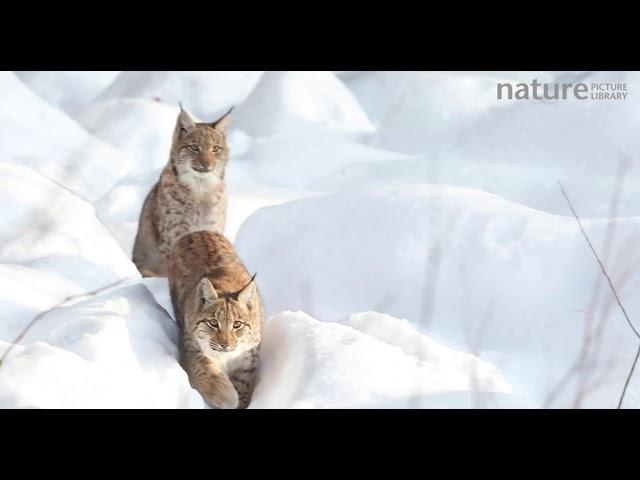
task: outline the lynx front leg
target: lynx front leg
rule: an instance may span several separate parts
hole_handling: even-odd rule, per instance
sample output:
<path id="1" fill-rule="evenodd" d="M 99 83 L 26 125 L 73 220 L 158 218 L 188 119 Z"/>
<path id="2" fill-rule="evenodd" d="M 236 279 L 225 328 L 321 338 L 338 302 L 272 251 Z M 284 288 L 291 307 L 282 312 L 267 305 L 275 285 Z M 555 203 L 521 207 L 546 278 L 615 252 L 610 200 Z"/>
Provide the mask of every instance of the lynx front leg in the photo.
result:
<path id="1" fill-rule="evenodd" d="M 239 400 L 239 404 L 238 408 L 243 409 L 249 405 L 255 385 L 257 376 L 258 358 L 258 347 L 256 347 L 247 353 L 241 364 L 230 374 L 231 381 L 238 393 Z"/>
<path id="2" fill-rule="evenodd" d="M 207 405 L 211 408 L 230 409 L 238 409 L 239 397 L 233 385 L 226 374 L 216 365 L 214 361 L 198 352 L 185 352 L 183 356 L 183 364 L 188 374 L 191 384 L 203 397 Z"/>

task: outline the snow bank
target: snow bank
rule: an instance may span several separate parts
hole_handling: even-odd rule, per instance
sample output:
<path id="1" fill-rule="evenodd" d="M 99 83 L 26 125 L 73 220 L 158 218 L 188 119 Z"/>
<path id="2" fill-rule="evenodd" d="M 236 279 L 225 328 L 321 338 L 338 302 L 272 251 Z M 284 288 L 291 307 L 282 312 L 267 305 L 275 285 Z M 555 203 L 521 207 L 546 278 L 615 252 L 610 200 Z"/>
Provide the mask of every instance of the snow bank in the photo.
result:
<path id="1" fill-rule="evenodd" d="M 69 296 L 85 293 L 126 278 L 138 278 L 137 270 L 112 237 L 95 216 L 93 206 L 37 173 L 25 167 L 9 163 L 0 163 L 0 202 L 3 214 L 3 223 L 0 238 L 0 308 L 4 314 L 4 321 L 0 330 L 0 340 L 10 341 L 40 312 L 53 306 Z"/>
<path id="2" fill-rule="evenodd" d="M 425 182 L 464 186 L 494 193 L 523 204 L 553 213 L 566 212 L 563 197 L 558 195 L 557 180 L 561 180 L 570 188 L 583 216 L 604 217 L 609 216 L 609 204 L 615 190 L 619 162 L 624 159 L 634 160 L 640 148 L 640 140 L 636 133 L 640 127 L 640 97 L 629 96 L 628 100 L 615 102 L 581 101 L 573 99 L 552 102 L 497 100 L 496 82 L 509 80 L 477 75 L 442 74 L 438 76 L 416 74 L 406 79 L 372 141 L 375 147 L 422 156 L 422 168 L 416 168 L 417 179 Z M 637 181 L 640 171 L 635 161 L 630 167 L 619 207 L 620 216 L 640 215 L 640 188 Z M 633 72 L 604 72 L 570 75 L 568 81 L 627 81 L 631 92 L 640 88 L 640 74 Z"/>
<path id="3" fill-rule="evenodd" d="M 496 97 L 496 82 L 507 81 L 503 78 L 445 73 L 417 73 L 404 76 L 391 76 L 393 86 L 398 89 L 376 134 L 374 145 L 384 148 L 409 154 L 436 152 L 455 141 L 456 137 L 475 120 L 487 111 L 505 106 Z"/>
<path id="4" fill-rule="evenodd" d="M 133 159 L 121 151 L 91 136 L 74 121 L 59 110 L 54 108 L 31 91 L 10 72 L 0 72 L 0 89 L 3 93 L 0 97 L 0 157 L 32 168 L 80 194 L 90 200 L 96 199 L 104 193 L 133 166 Z"/>
<path id="5" fill-rule="evenodd" d="M 269 319 L 264 332 L 262 348 L 261 379 L 256 389 L 251 408 L 404 408 L 430 405 L 431 396 L 454 392 L 472 401 L 476 392 L 510 393 L 510 387 L 494 367 L 469 355 L 438 346 L 422 353 L 420 357 L 405 352 L 400 346 L 375 339 L 348 326 L 318 321 L 301 312 L 284 312 Z M 392 328 L 397 319 L 373 313 L 357 315 L 356 323 L 375 324 L 382 323 Z M 429 338 L 414 331 L 414 337 L 402 340 L 409 346 L 413 340 L 430 343 Z"/>
<path id="6" fill-rule="evenodd" d="M 164 310 L 157 306 L 144 286 L 139 285 L 124 288 L 74 305 L 53 310 L 38 321 L 2 366 L 0 377 L 0 408 L 203 408 L 204 404 L 199 394 L 191 388 L 186 374 L 177 361 L 177 326 Z M 6 347 L 7 343 L 0 342 L 0 347 Z"/>
<path id="7" fill-rule="evenodd" d="M 356 100 L 343 83 L 331 72 L 306 72 L 269 72 L 264 74 L 255 88 L 243 104 L 238 107 L 234 115 L 234 125 L 254 136 L 269 136 L 278 131 L 289 128 L 303 122 L 308 122 L 349 135 L 365 134 L 373 132 L 373 127 Z"/>
<path id="8" fill-rule="evenodd" d="M 126 276 L 135 273 L 135 268 L 119 247 L 113 238 L 96 217 L 93 206 L 37 173 L 25 167 L 9 163 L 0 162 L 0 205 L 2 205 L 3 221 L 0 244 L 0 262 L 8 262 L 12 263 L 30 261 L 52 255 L 63 256 L 78 256 L 117 276 Z"/>
<path id="9" fill-rule="evenodd" d="M 279 132 L 270 137 L 256 139 L 248 151 L 237 159 L 237 163 L 251 165 L 246 170 L 246 176 L 263 184 L 325 192 L 365 185 L 380 185 L 402 180 L 409 181 L 415 177 L 415 161 L 411 156 L 378 149 L 348 140 L 334 133 L 321 130 L 311 125 L 299 124 L 290 130 Z"/>
<path id="10" fill-rule="evenodd" d="M 499 78 L 515 82 L 521 81 L 528 82 L 535 78 L 542 82 L 565 81 L 575 81 L 587 72 L 536 71 L 491 71 L 473 72 L 469 71 L 447 72 L 384 71 L 359 71 L 357 72 L 341 72 L 341 77 L 363 107 L 372 121 L 378 126 L 385 118 L 387 114 L 394 116 L 398 108 L 402 109 L 411 108 L 408 104 L 410 99 L 404 90 L 405 82 L 424 82 L 427 89 L 432 82 L 438 83 L 443 79 L 459 87 L 463 85 L 462 92 L 466 92 L 464 85 L 479 80 L 486 84 L 486 78 L 495 79 Z M 420 103 L 424 98 L 416 98 L 413 103 L 415 108 L 420 108 L 420 105 L 429 106 L 445 93 L 448 97 L 452 92 L 446 86 L 444 90 L 435 88 L 428 97 L 426 105 Z M 425 119 L 432 118 L 425 107 L 426 114 Z M 495 89 L 495 85 L 488 85 Z M 460 106 L 455 107 L 460 111 Z M 444 107 L 439 105 L 440 110 Z"/>
<path id="11" fill-rule="evenodd" d="M 94 102 L 87 108 L 77 114 L 76 119 L 88 132 L 132 155 L 136 160 L 134 167 L 135 171 L 141 171 L 162 168 L 168 161 L 172 137 L 179 111 L 178 107 L 150 101 L 135 99 L 115 99 L 98 102 Z"/>
<path id="12" fill-rule="evenodd" d="M 242 102 L 255 86 L 263 72 L 233 71 L 195 72 L 184 71 L 176 72 L 159 72 L 144 71 L 140 72 L 122 72 L 105 91 L 99 96 L 99 100 L 119 98 L 137 98 L 165 103 L 176 106 L 181 102 L 186 109 L 206 121 L 212 121 L 225 110 Z"/>
<path id="13" fill-rule="evenodd" d="M 134 285 L 73 305 L 67 300 L 65 306 L 48 312 L 34 324 L 3 364 L 0 374 L 0 407 L 81 408 L 148 408 L 203 407 L 202 399 L 190 388 L 186 375 L 176 361 L 176 325 L 143 285 Z M 67 299 L 127 278 L 134 282 L 139 276 L 133 264 L 96 217 L 92 206 L 67 190 L 28 168 L 10 163 L 0 163 L 0 202 L 3 212 L 2 238 L 0 242 L 0 305 L 4 320 L 0 328 L 0 352 L 4 353 L 10 344 L 37 315 Z"/>
<path id="14" fill-rule="evenodd" d="M 22 82 L 52 105 L 68 113 L 73 113 L 87 104 L 94 99 L 117 77 L 120 72 L 114 71 L 92 71 L 88 72 L 74 71 L 20 71 L 15 72 Z"/>
<path id="15" fill-rule="evenodd" d="M 583 338 L 584 314 L 579 311 L 588 309 L 599 272 L 573 218 L 555 216 L 526 208 L 487 193 L 446 186 L 417 186 L 376 189 L 300 200 L 258 210 L 242 225 L 235 243 L 249 271 L 255 271 L 268 315 L 285 310 L 301 310 L 328 321 L 345 320 L 352 312 L 373 310 L 409 320 L 416 328 L 449 345 L 467 349 L 480 348 L 491 358 L 498 358 L 508 363 L 499 365 L 514 388 L 531 405 L 540 405 L 554 384 L 575 359 Z M 640 304 L 632 290 L 640 280 L 637 268 L 639 258 L 636 240 L 640 234 L 640 217 L 616 221 L 612 252 L 624 252 L 608 260 L 609 269 L 631 318 L 640 317 Z M 636 341 L 618 310 L 614 308 L 607 312 L 609 320 L 600 336 L 603 356 L 612 355 L 615 363 L 608 372 L 607 402 L 619 394 L 623 372 L 631 359 Z M 608 222 L 603 220 L 585 220 L 585 226 L 597 249 L 601 249 Z M 611 295 L 604 289 L 602 303 L 611 305 Z"/>

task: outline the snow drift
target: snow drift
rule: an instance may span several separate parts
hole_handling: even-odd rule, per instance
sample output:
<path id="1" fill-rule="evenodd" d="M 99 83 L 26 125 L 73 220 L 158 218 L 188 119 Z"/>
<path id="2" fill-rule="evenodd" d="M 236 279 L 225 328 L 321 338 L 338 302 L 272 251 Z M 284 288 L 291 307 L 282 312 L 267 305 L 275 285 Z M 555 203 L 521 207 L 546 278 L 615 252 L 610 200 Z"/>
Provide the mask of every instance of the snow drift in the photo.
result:
<path id="1" fill-rule="evenodd" d="M 349 135 L 372 133 L 373 127 L 353 96 L 340 80 L 329 72 L 268 72 L 263 75 L 256 87 L 243 104 L 239 106 L 234 115 L 234 125 L 254 136 L 268 136 L 281 130 L 292 129 L 301 122 L 308 122 Z"/>
<path id="2" fill-rule="evenodd" d="M 212 121 L 225 110 L 243 101 L 251 91 L 261 77 L 262 72 L 232 71 L 197 72 L 183 71 L 175 72 L 149 71 L 131 72 L 121 73 L 113 82 L 97 99 L 101 100 L 119 98 L 136 98 L 166 103 L 172 105 L 178 105 L 181 101 L 186 109 L 206 121 Z"/>
<path id="3" fill-rule="evenodd" d="M 257 387 L 252 404 L 252 408 L 397 408 L 437 406 L 438 395 L 457 394 L 459 401 L 472 405 L 474 400 L 481 402 L 488 397 L 504 398 L 504 402 L 510 401 L 510 387 L 495 367 L 470 355 L 448 349 L 413 331 L 407 337 L 390 342 L 383 341 L 344 325 L 318 321 L 301 312 L 284 312 L 269 319 L 263 341 L 261 380 Z M 392 333 L 402 323 L 392 317 L 370 313 L 355 316 L 354 323 L 374 324 Z M 429 346 L 418 353 L 411 350 L 417 341 Z"/>
<path id="4" fill-rule="evenodd" d="M 134 166 L 133 158 L 118 149 L 91 136 L 73 120 L 59 110 L 51 106 L 31 91 L 10 72 L 0 72 L 0 88 L 3 93 L 0 97 L 0 158 L 30 167 L 73 190 L 89 200 L 94 200 L 104 193 Z"/>
<path id="5" fill-rule="evenodd" d="M 404 81 L 372 141 L 373 146 L 422 158 L 415 171 L 418 181 L 464 186 L 494 193 L 522 204 L 553 213 L 564 214 L 566 210 L 563 198 L 558 194 L 557 181 L 561 180 L 571 190 L 583 216 L 607 217 L 619 176 L 619 163 L 627 161 L 626 181 L 619 202 L 619 214 L 625 216 L 640 215 L 637 153 L 640 149 L 640 141 L 636 133 L 640 127 L 640 98 L 631 96 L 625 101 L 614 102 L 577 100 L 537 101 L 497 100 L 496 83 L 509 79 L 467 75 L 412 75 Z M 632 92 L 640 88 L 640 75 L 634 72 L 626 72 L 618 75 L 620 81 L 627 81 Z M 592 73 L 576 76 L 582 82 L 611 81 L 610 73 Z"/>
<path id="6" fill-rule="evenodd" d="M 301 310 L 328 321 L 342 321 L 356 311 L 377 311 L 408 319 L 415 327 L 454 347 L 481 349 L 487 357 L 510 361 L 499 366 L 529 406 L 540 405 L 577 356 L 583 341 L 584 316 L 594 293 L 594 283 L 601 274 L 579 231 L 575 220 L 529 209 L 483 192 L 444 186 L 409 186 L 377 189 L 300 200 L 258 210 L 243 223 L 236 240 L 237 249 L 249 269 L 256 272 L 268 315 L 284 310 Z M 620 253 L 607 259 L 610 274 L 618 286 L 618 292 L 632 318 L 640 316 L 640 305 L 633 293 L 640 279 L 637 269 L 640 251 L 633 243 L 640 233 L 640 217 L 621 221 L 585 220 L 585 227 L 597 249 L 601 250 L 609 227 L 615 227 L 611 251 Z M 614 365 L 606 372 L 610 397 L 619 394 L 624 371 L 632 358 L 636 341 L 619 310 L 611 308 L 613 300 L 609 290 L 602 290 L 602 303 L 608 305 L 608 320 L 600 336 L 603 357 L 613 356 Z"/>
<path id="7" fill-rule="evenodd" d="M 87 72 L 77 71 L 21 71 L 16 73 L 19 79 L 32 90 L 43 98 L 50 104 L 68 113 L 72 114 L 92 101 L 119 75 L 119 71 L 91 71 Z"/>

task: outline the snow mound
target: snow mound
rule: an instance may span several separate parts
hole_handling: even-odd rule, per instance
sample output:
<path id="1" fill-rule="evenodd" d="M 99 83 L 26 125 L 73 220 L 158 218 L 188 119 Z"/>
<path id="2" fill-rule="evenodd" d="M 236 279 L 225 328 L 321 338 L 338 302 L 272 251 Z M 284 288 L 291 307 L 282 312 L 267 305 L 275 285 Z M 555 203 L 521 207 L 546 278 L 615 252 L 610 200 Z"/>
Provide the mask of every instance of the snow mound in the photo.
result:
<path id="1" fill-rule="evenodd" d="M 0 237 L 0 262 L 12 263 L 30 261 L 51 255 L 78 256 L 116 275 L 125 276 L 135 274 L 135 268 L 119 247 L 113 238 L 96 217 L 93 206 L 42 176 L 25 167 L 9 163 L 0 162 L 0 203 L 3 207 L 3 227 Z"/>
<path id="2" fill-rule="evenodd" d="M 496 86 L 498 82 L 515 80 L 486 76 L 451 74 L 415 74 L 405 80 L 372 142 L 375 147 L 422 156 L 423 169 L 416 169 L 416 174 L 425 182 L 464 186 L 494 193 L 528 206 L 558 214 L 566 211 L 564 200 L 558 193 L 557 181 L 561 180 L 571 190 L 583 216 L 605 217 L 609 215 L 609 203 L 616 189 L 619 161 L 634 160 L 640 148 L 640 140 L 636 133 L 640 127 L 640 98 L 631 95 L 624 101 L 582 101 L 573 99 L 553 101 L 537 101 L 497 100 Z M 619 216 L 640 216 L 640 194 L 638 161 L 630 162 L 624 188 L 619 204 Z M 563 80 L 589 82 L 626 81 L 631 92 L 640 88 L 640 74 L 634 71 L 616 74 L 587 72 L 572 74 Z"/>
<path id="3" fill-rule="evenodd" d="M 115 99 L 98 102 L 94 102 L 87 108 L 77 114 L 76 119 L 88 132 L 132 155 L 136 158 L 135 171 L 161 168 L 167 163 L 177 116 L 180 108 L 161 103 L 137 99 Z"/>
<path id="4" fill-rule="evenodd" d="M 254 136 L 269 136 L 280 130 L 286 129 L 301 122 L 308 122 L 349 135 L 371 133 L 374 129 L 367 117 L 347 87 L 331 72 L 305 72 L 268 72 L 264 74 L 255 88 L 243 104 L 239 106 L 234 114 L 234 121 L 233 125 Z"/>
<path id="5" fill-rule="evenodd" d="M 395 115 L 398 109 L 407 109 L 406 100 L 403 90 L 405 82 L 421 81 L 430 82 L 445 78 L 454 84 L 462 79 L 500 78 L 515 82 L 521 81 L 528 82 L 535 78 L 541 82 L 564 81 L 571 81 L 585 72 L 526 71 L 438 72 L 388 71 L 360 71 L 356 72 L 342 72 L 342 77 L 372 120 L 378 125 L 383 121 L 388 113 Z M 442 95 L 442 90 L 434 90 L 430 103 Z"/>
<path id="6" fill-rule="evenodd" d="M 426 406 L 431 402 L 429 396 L 455 392 L 471 399 L 477 392 L 510 393 L 510 387 L 495 367 L 472 356 L 434 345 L 420 357 L 405 352 L 401 347 L 378 340 L 345 325 L 317 321 L 302 312 L 284 312 L 268 319 L 263 338 L 261 371 L 251 408 L 400 408 Z M 358 314 L 356 322 L 367 325 L 381 323 L 392 328 L 396 319 L 371 313 Z M 409 343 L 413 340 L 430 343 L 429 338 L 414 331 L 415 338 L 403 339 Z"/>
<path id="7" fill-rule="evenodd" d="M 0 202 L 3 206 L 3 227 L 0 237 L 0 308 L 3 312 L 5 320 L 0 327 L 0 339 L 9 342 L 40 312 L 57 304 L 68 297 L 85 293 L 125 279 L 139 277 L 136 268 L 96 217 L 93 207 L 85 201 L 28 168 L 13 164 L 0 162 Z"/>
<path id="8" fill-rule="evenodd" d="M 157 306 L 143 285 L 129 287 L 49 312 L 37 322 L 3 364 L 0 379 L 0 408 L 203 408 L 204 404 L 199 394 L 191 388 L 186 374 L 177 361 L 176 341 L 179 336 L 177 327 L 165 311 Z M 0 347 L 3 352 L 11 339 L 4 334 L 0 340 Z"/>
<path id="9" fill-rule="evenodd" d="M 139 217 L 145 198 L 160 176 L 161 169 L 157 169 L 129 175 L 123 179 L 95 203 L 96 213 L 104 225 L 116 239 L 124 252 L 131 254 L 137 230 Z"/>
<path id="10" fill-rule="evenodd" d="M 378 147 L 409 154 L 438 152 L 444 145 L 450 145 L 462 130 L 487 111 L 504 106 L 496 97 L 496 83 L 505 79 L 489 77 L 444 73 L 431 73 L 423 72 L 399 77 L 391 76 L 393 86 L 397 88 L 395 96 L 375 136 L 373 144 Z"/>
<path id="11" fill-rule="evenodd" d="M 106 191 L 133 166 L 133 159 L 121 151 L 91 136 L 74 121 L 59 110 L 54 108 L 31 91 L 10 72 L 0 72 L 0 88 L 4 94 L 0 96 L 0 158 L 28 166 L 64 185 L 90 200 L 96 199 Z"/>
<path id="12" fill-rule="evenodd" d="M 407 186 L 377 189 L 304 199 L 258 210 L 244 222 L 236 238 L 236 248 L 248 269 L 258 273 L 257 280 L 268 315 L 285 310 L 301 310 L 328 321 L 340 321 L 359 311 L 376 311 L 407 319 L 414 327 L 454 346 L 470 349 L 477 347 L 490 356 L 510 358 L 506 366 L 499 365 L 512 385 L 532 405 L 540 405 L 553 385 L 575 359 L 582 344 L 585 313 L 593 294 L 594 281 L 600 277 L 599 270 L 586 246 L 574 220 L 529 209 L 483 192 L 447 186 Z M 636 240 L 640 234 L 640 218 L 617 220 L 611 252 L 625 252 L 624 258 L 610 258 L 609 271 L 617 285 L 619 294 L 632 319 L 640 317 L 640 301 L 632 292 L 640 280 L 640 272 L 632 267 L 640 261 Z M 633 355 L 635 340 L 618 309 L 611 307 L 611 295 L 604 289 L 602 301 L 610 306 L 605 311 L 609 319 L 599 337 L 602 344 L 601 354 L 613 358 L 603 395 L 610 402 L 618 395 L 625 367 Z M 588 219 L 583 222 L 596 248 L 601 250 L 609 221 Z"/>
<path id="13" fill-rule="evenodd" d="M 281 131 L 270 137 L 256 139 L 248 152 L 238 158 L 237 163 L 245 163 L 249 166 L 246 175 L 261 183 L 285 187 L 323 191 L 342 190 L 350 187 L 368 185 L 382 185 L 390 182 L 415 179 L 415 159 L 406 155 L 382 150 L 344 139 L 332 132 L 320 130 L 317 126 L 306 124 L 298 124 L 294 131 Z M 230 168 L 236 167 L 230 163 Z"/>
<path id="14" fill-rule="evenodd" d="M 16 74 L 22 82 L 52 105 L 68 113 L 73 113 L 87 104 L 94 99 L 117 77 L 120 72 L 114 71 L 91 71 L 87 72 L 77 71 L 17 71 Z"/>
<path id="15" fill-rule="evenodd" d="M 176 72 L 154 72 L 150 71 L 134 72 L 122 72 L 114 81 L 98 98 L 99 100 L 119 98 L 137 98 L 165 103 L 175 106 L 182 102 L 184 108 L 206 121 L 212 121 L 225 110 L 242 102 L 256 85 L 262 73 L 257 71 L 231 71 L 197 72 L 184 71 Z"/>

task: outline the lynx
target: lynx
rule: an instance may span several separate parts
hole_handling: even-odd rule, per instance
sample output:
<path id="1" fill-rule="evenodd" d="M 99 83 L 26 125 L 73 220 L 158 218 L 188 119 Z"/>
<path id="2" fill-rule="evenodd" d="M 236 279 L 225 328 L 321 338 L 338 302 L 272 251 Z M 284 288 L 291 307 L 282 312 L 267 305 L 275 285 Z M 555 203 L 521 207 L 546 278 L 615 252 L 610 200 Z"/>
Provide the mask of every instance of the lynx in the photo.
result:
<path id="1" fill-rule="evenodd" d="M 168 271 L 168 258 L 176 242 L 186 233 L 203 230 L 223 232 L 226 218 L 227 196 L 224 180 L 229 151 L 225 136 L 232 109 L 214 123 L 196 123 L 186 111 L 181 109 L 175 127 L 169 161 L 163 170 L 158 181 L 147 196 L 143 205 L 132 255 L 133 261 L 142 275 L 167 277 Z"/>
<path id="2" fill-rule="evenodd" d="M 181 363 L 188 375 L 192 386 L 200 392 L 208 406 L 212 408 L 244 408 L 249 404 L 255 381 L 263 317 L 262 303 L 253 278 L 248 274 L 229 241 L 219 233 L 203 231 L 188 234 L 179 240 L 171 255 L 169 265 L 169 282 L 171 299 L 176 319 L 182 330 Z"/>

